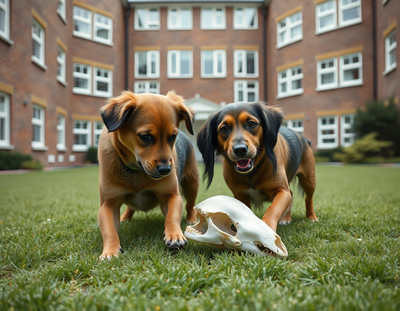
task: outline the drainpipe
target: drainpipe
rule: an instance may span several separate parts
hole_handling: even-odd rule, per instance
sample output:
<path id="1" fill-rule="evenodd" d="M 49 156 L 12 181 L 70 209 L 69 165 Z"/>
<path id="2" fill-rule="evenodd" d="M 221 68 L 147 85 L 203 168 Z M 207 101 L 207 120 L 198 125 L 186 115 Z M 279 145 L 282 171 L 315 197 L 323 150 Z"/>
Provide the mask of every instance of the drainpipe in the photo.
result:
<path id="1" fill-rule="evenodd" d="M 263 53 L 264 73 L 264 100 L 266 103 L 268 99 L 267 96 L 267 43 L 266 24 L 266 19 L 267 9 L 264 1 L 262 6 L 263 24 Z"/>
<path id="2" fill-rule="evenodd" d="M 375 0 L 371 0 L 372 10 L 372 40 L 373 52 L 372 56 L 373 68 L 373 97 L 374 101 L 376 101 L 378 97 L 377 92 L 377 57 L 376 36 L 376 11 Z"/>
<path id="3" fill-rule="evenodd" d="M 128 8 L 125 14 L 125 60 L 125 89 L 128 90 L 129 86 L 128 88 L 129 81 L 128 83 L 129 65 L 129 18 L 131 13 L 131 9 L 130 4 L 128 4 Z"/>

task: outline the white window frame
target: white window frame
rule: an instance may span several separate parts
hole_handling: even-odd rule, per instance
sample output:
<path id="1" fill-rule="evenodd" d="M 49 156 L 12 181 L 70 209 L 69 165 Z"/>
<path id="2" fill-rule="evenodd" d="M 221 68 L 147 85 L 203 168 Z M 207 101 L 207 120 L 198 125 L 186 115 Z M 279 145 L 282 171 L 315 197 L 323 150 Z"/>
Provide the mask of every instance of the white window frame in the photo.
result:
<path id="1" fill-rule="evenodd" d="M 159 78 L 160 76 L 160 54 L 158 50 L 150 50 L 146 51 L 136 51 L 135 54 L 135 78 Z M 151 68 L 152 56 L 153 55 L 155 55 L 155 62 L 156 72 L 154 73 L 150 73 L 149 74 L 150 70 L 147 70 L 147 74 L 139 74 L 139 54 L 141 53 L 146 53 L 146 57 L 147 63 L 146 62 L 147 69 Z"/>
<path id="2" fill-rule="evenodd" d="M 4 12 L 5 19 L 4 22 L 4 31 L 1 31 L 0 29 L 0 37 L 2 37 L 6 39 L 8 41 L 10 37 L 10 0 L 5 0 L 5 2 L 4 4 L 0 2 L 0 10 L 3 10 Z"/>
<path id="3" fill-rule="evenodd" d="M 276 48 L 278 49 L 292 43 L 299 41 L 303 39 L 303 16 L 302 11 L 298 11 L 282 19 L 277 22 L 277 44 Z M 296 37 L 291 37 L 291 33 L 292 29 L 297 27 L 301 25 L 301 35 Z M 294 15 L 298 15 L 296 14 L 301 14 L 301 20 L 292 23 L 291 19 Z M 280 41 L 280 34 L 284 32 L 286 32 L 286 40 L 284 41 Z M 280 23 L 284 21 L 286 26 L 282 27 L 281 28 Z"/>
<path id="4" fill-rule="evenodd" d="M 319 60 L 317 63 L 317 91 L 322 90 L 326 90 L 336 88 L 338 87 L 338 63 L 336 55 L 335 57 Z M 330 74 L 328 73 L 333 73 L 334 75 L 333 83 L 322 85 L 322 80 L 321 78 L 322 74 Z M 328 61 L 333 60 L 333 67 L 327 68 L 321 68 L 321 64 L 324 62 L 330 62 Z"/>
<path id="5" fill-rule="evenodd" d="M 283 125 L 292 130 L 298 133 L 303 134 L 304 130 L 304 120 L 302 119 L 292 119 L 290 120 L 286 120 Z"/>
<path id="6" fill-rule="evenodd" d="M 65 130 L 65 115 L 61 114 L 58 114 L 57 117 L 57 146 L 56 146 L 58 151 L 66 151 L 65 136 L 66 131 Z M 60 136 L 58 135 L 61 135 L 61 141 L 59 140 Z M 61 121 L 61 122 L 58 121 L 62 120 Z"/>
<path id="7" fill-rule="evenodd" d="M 88 33 L 81 32 L 79 31 L 73 30 L 73 35 L 79 37 L 87 39 L 91 39 L 92 37 L 92 15 L 93 17 L 92 11 L 86 9 L 76 5 L 73 8 L 73 20 L 74 22 L 77 21 L 84 23 L 86 23 L 88 26 Z M 77 9 L 81 10 L 84 12 L 88 12 L 89 16 L 88 18 L 83 17 L 75 15 L 76 8 Z"/>
<path id="8" fill-rule="evenodd" d="M 328 116 L 322 116 L 318 118 L 318 135 L 317 133 L 318 140 L 317 138 L 318 142 L 317 148 L 320 149 L 330 149 L 335 148 L 339 146 L 338 127 L 338 116 L 336 115 L 330 115 Z M 322 119 L 324 119 L 325 118 L 334 118 L 335 121 L 334 124 L 322 124 Z M 325 130 L 334 130 L 334 134 L 323 134 L 321 133 Z M 333 139 L 331 138 L 335 139 L 335 142 L 331 143 L 327 143 L 323 142 L 323 139 Z"/>
<path id="9" fill-rule="evenodd" d="M 167 29 L 170 30 L 189 30 L 193 29 L 193 12 L 192 7 L 179 7 L 181 8 L 175 7 L 169 7 L 168 10 L 168 18 Z M 182 11 L 185 11 L 189 11 L 190 15 L 190 21 L 189 25 L 184 26 L 183 24 L 182 26 Z M 176 11 L 176 18 L 177 24 L 175 25 L 172 24 L 172 18 L 173 10 Z"/>
<path id="10" fill-rule="evenodd" d="M 40 128 L 40 140 L 38 141 L 33 141 L 33 136 L 32 139 L 32 144 L 31 142 L 32 149 L 37 150 L 47 150 L 47 148 L 45 145 L 45 108 L 39 105 L 33 104 L 32 107 L 32 117 L 31 121 L 32 125 L 32 132 L 33 130 L 33 125 L 39 126 Z M 40 111 L 40 115 L 41 117 L 39 119 L 34 117 L 33 109 L 34 110 L 35 109 Z"/>
<path id="11" fill-rule="evenodd" d="M 397 62 L 395 58 L 395 62 L 392 64 L 390 64 L 390 54 L 391 52 L 396 50 L 397 46 L 397 41 L 395 41 L 391 44 L 390 45 L 390 40 L 393 35 L 395 39 L 396 37 L 396 29 L 395 29 L 389 33 L 385 38 L 385 70 L 383 74 L 385 75 L 390 72 L 397 68 Z"/>
<path id="12" fill-rule="evenodd" d="M 278 93 L 277 98 L 281 98 L 303 94 L 304 90 L 303 87 L 303 76 L 304 78 L 303 69 L 303 65 L 298 65 L 300 66 L 296 66 L 288 68 L 278 72 Z M 292 81 L 302 80 L 302 88 L 292 90 Z M 282 92 L 281 84 L 286 83 L 286 92 Z M 301 73 L 292 74 L 294 70 L 298 70 L 301 69 Z M 286 76 L 283 78 L 281 73 L 285 73 Z"/>
<path id="13" fill-rule="evenodd" d="M 340 27 L 344 27 L 359 23 L 362 21 L 361 10 L 361 0 L 355 0 L 358 1 L 354 3 L 350 3 L 345 5 L 343 4 L 343 0 L 338 0 L 339 24 Z M 359 18 L 356 18 L 349 21 L 343 21 L 343 11 L 354 8 L 357 8 L 358 6 Z"/>
<path id="14" fill-rule="evenodd" d="M 362 53 L 358 52 L 356 53 L 348 54 L 340 56 L 340 62 L 339 69 L 340 73 L 339 86 L 342 87 L 351 86 L 362 85 L 363 83 L 363 78 L 362 80 L 363 75 L 362 68 Z M 351 69 L 359 69 L 359 79 L 355 80 L 348 81 L 344 81 L 344 71 Z M 359 62 L 355 63 L 348 64 L 344 64 L 344 59 L 347 57 L 355 57 L 353 56 L 358 56 Z"/>
<path id="15" fill-rule="evenodd" d="M 258 51 L 256 50 L 235 50 L 234 53 L 234 77 L 245 77 L 254 78 L 258 77 Z M 254 64 L 255 72 L 252 74 L 248 74 L 247 71 L 247 54 L 249 53 L 254 53 Z M 242 58 L 243 65 L 242 66 L 242 71 L 240 74 L 239 69 L 239 58 Z"/>
<path id="16" fill-rule="evenodd" d="M 351 129 L 354 123 L 354 114 L 346 114 L 340 116 L 340 127 L 341 137 L 340 142 L 341 140 L 341 146 L 346 147 L 347 147 L 351 146 L 354 142 L 355 133 L 354 132 L 350 133 L 346 133 L 347 128 L 348 129 Z M 345 119 L 349 116 L 351 120 L 350 123 L 345 123 Z M 348 142 L 345 142 L 345 139 L 348 138 L 352 141 Z"/>
<path id="17" fill-rule="evenodd" d="M 93 24 L 93 40 L 97 42 L 105 44 L 112 45 L 113 39 L 113 19 L 107 16 L 98 13 L 94 13 Z M 108 30 L 108 39 L 105 39 L 97 36 L 97 28 L 100 28 Z M 98 16 L 102 18 L 103 19 L 108 20 L 108 25 L 98 22 L 97 19 Z"/>
<path id="18" fill-rule="evenodd" d="M 193 51 L 189 50 L 169 50 L 167 55 L 168 59 L 168 78 L 192 78 L 193 76 Z M 189 73 L 187 74 L 183 74 L 179 71 L 181 71 L 181 53 L 184 52 L 188 52 L 189 54 Z M 172 71 L 172 57 L 174 53 L 176 56 L 176 71 L 174 74 Z"/>
<path id="19" fill-rule="evenodd" d="M 136 81 L 134 85 L 134 92 L 138 94 L 142 93 L 146 93 L 159 94 L 160 92 L 160 83 L 157 81 Z M 156 88 L 151 89 L 150 86 L 152 84 L 156 84 Z"/>
<path id="20" fill-rule="evenodd" d="M 66 20 L 66 0 L 58 0 L 58 5 L 57 12 L 58 14 L 64 22 L 65 24 Z"/>
<path id="21" fill-rule="evenodd" d="M 73 145 L 72 150 L 76 152 L 83 152 L 88 150 L 88 149 L 91 145 L 91 132 L 92 122 L 88 120 L 83 120 L 75 119 L 73 123 L 73 135 L 86 135 L 87 137 L 86 145 L 76 144 L 75 143 L 75 137 L 73 137 L 74 141 Z M 87 127 L 86 129 L 80 128 L 75 128 L 76 121 L 77 122 L 87 122 Z"/>
<path id="22" fill-rule="evenodd" d="M 143 30 L 147 31 L 152 30 L 159 30 L 160 28 L 160 9 L 158 8 L 139 8 L 135 9 L 135 14 L 134 29 L 137 30 Z M 157 11 L 158 17 L 158 21 L 154 22 L 150 22 L 149 18 L 149 14 L 150 10 L 154 10 Z M 139 13 L 137 12 L 140 10 L 144 10 L 145 15 L 144 26 L 140 27 L 139 25 L 139 21 L 138 17 Z"/>
<path id="23" fill-rule="evenodd" d="M 63 84 L 65 85 L 66 83 L 66 53 L 64 49 L 59 45 L 58 46 L 57 63 L 58 63 L 59 68 L 61 68 L 61 76 L 58 72 L 57 76 L 57 80 Z M 61 51 L 61 55 L 58 55 L 60 53 Z"/>
<path id="24" fill-rule="evenodd" d="M 225 7 L 202 7 L 201 12 L 201 29 L 205 30 L 222 29 L 226 29 L 226 12 Z M 207 24 L 204 19 L 204 10 L 211 10 L 211 24 Z M 221 10 L 222 20 L 221 26 L 217 24 L 217 16 L 219 11 L 216 10 Z"/>
<path id="25" fill-rule="evenodd" d="M 202 50 L 201 53 L 201 77 L 204 78 L 225 78 L 226 76 L 226 50 Z M 204 53 L 209 52 L 211 51 L 213 54 L 213 73 L 211 74 L 205 73 L 205 64 Z M 219 53 L 222 57 L 222 67 L 221 65 L 222 72 L 218 73 L 218 55 Z"/>
<path id="26" fill-rule="evenodd" d="M 337 28 L 337 7 L 336 0 L 327 0 L 327 1 L 317 4 L 315 8 L 316 24 L 316 33 L 322 33 L 333 30 Z M 331 26 L 322 28 L 320 26 L 320 18 L 322 18 L 329 15 L 333 15 L 333 19 L 334 23 Z M 327 3 L 328 2 L 332 2 L 333 4 L 333 8 L 331 9 L 321 13 L 319 10 L 323 5 Z"/>
<path id="27" fill-rule="evenodd" d="M 0 149 L 5 148 L 9 148 L 10 146 L 10 135 L 11 131 L 10 124 L 11 123 L 10 116 L 10 98 L 9 94 L 1 92 L 0 91 L 0 96 L 4 98 L 4 104 L 5 110 L 4 112 L 0 111 L 0 118 L 4 119 L 4 139 L 1 139 L 1 136 L 0 139 Z"/>
<path id="28" fill-rule="evenodd" d="M 32 40 L 39 44 L 40 48 L 39 52 L 40 54 L 39 59 L 36 55 L 32 54 L 32 58 L 31 58 L 33 62 L 45 69 L 47 69 L 46 65 L 45 64 L 45 30 L 43 26 L 35 19 L 33 17 L 33 23 L 40 31 L 42 35 L 38 36 L 35 32 L 34 34 L 33 25 L 32 26 Z"/>
<path id="29" fill-rule="evenodd" d="M 252 91 L 254 91 L 255 95 L 255 98 L 254 103 L 255 102 L 260 99 L 259 98 L 259 85 L 258 81 L 252 80 L 235 80 L 234 83 L 234 102 L 253 102 L 248 100 L 248 93 Z M 240 83 L 242 85 L 243 99 L 242 101 L 239 100 Z M 255 85 L 255 87 L 253 88 L 248 88 L 248 87 L 249 82 Z"/>
<path id="30" fill-rule="evenodd" d="M 111 97 L 112 95 L 112 89 L 113 83 L 112 74 L 112 70 L 100 67 L 93 67 L 93 95 L 101 97 Z M 108 85 L 108 92 L 101 91 L 97 89 L 97 82 L 101 82 L 109 84 Z M 107 73 L 108 77 L 101 76 L 97 76 L 97 72 L 99 69 L 101 73 Z"/>
<path id="31" fill-rule="evenodd" d="M 73 93 L 80 94 L 89 95 L 93 92 L 91 91 L 92 83 L 92 68 L 90 65 L 79 63 L 74 63 L 73 66 L 73 79 L 77 78 L 86 79 L 88 80 L 87 86 L 89 87 L 85 89 L 75 87 L 75 80 L 74 82 L 73 89 Z M 84 66 L 88 68 L 87 73 L 79 72 L 75 72 L 76 65 L 77 66 Z"/>
<path id="32" fill-rule="evenodd" d="M 253 30 L 258 29 L 258 8 L 256 7 L 249 6 L 245 7 L 239 6 L 241 7 L 235 7 L 234 9 L 233 24 L 233 29 L 244 29 Z M 246 11 L 248 10 L 251 9 L 255 11 L 255 13 L 254 26 L 248 26 L 247 16 Z M 242 18 L 242 24 L 238 23 L 238 18 L 239 14 L 240 14 L 238 10 L 241 10 Z"/>
<path id="33" fill-rule="evenodd" d="M 94 121 L 93 124 L 93 146 L 98 147 L 99 140 L 102 132 L 104 123 L 100 121 Z M 100 129 L 97 128 L 97 125 L 101 125 Z M 97 135 L 99 138 L 99 139 L 97 139 Z"/>

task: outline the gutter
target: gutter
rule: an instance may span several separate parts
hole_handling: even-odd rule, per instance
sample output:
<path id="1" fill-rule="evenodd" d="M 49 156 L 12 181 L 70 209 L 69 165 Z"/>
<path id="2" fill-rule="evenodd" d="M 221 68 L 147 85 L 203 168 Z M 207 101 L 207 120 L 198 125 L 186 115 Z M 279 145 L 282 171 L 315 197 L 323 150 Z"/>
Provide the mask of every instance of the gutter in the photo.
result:
<path id="1" fill-rule="evenodd" d="M 373 71 L 373 100 L 376 101 L 378 97 L 377 92 L 377 55 L 376 38 L 377 34 L 376 27 L 376 15 L 375 4 L 375 0 L 371 0 L 372 12 L 372 43 L 373 51 L 372 55 Z"/>
<path id="2" fill-rule="evenodd" d="M 268 98 L 267 95 L 267 43 L 266 24 L 266 20 L 267 10 L 265 2 L 264 2 L 262 6 L 263 24 L 263 53 L 264 73 L 264 100 L 266 103 Z"/>
<path id="3" fill-rule="evenodd" d="M 128 78 L 129 72 L 129 65 L 128 67 L 129 61 L 129 19 L 131 12 L 131 8 L 130 3 L 128 3 L 128 7 L 125 14 L 125 21 L 124 19 L 125 25 L 125 89 L 128 90 L 129 82 L 129 76 Z"/>

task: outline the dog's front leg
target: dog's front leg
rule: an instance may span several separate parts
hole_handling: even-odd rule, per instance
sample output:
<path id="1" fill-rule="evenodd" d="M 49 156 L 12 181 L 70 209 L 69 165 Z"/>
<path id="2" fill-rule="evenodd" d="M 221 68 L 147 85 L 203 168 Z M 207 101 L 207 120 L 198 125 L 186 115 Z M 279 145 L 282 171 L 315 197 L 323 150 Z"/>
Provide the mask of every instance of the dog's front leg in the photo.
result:
<path id="1" fill-rule="evenodd" d="M 187 245 L 187 241 L 181 229 L 180 225 L 181 217 L 182 217 L 183 201 L 179 195 L 175 195 L 168 198 L 168 200 L 162 204 L 161 203 L 161 208 L 165 217 L 165 236 L 164 240 L 167 247 L 172 248 L 177 248 L 181 249 Z"/>
<path id="2" fill-rule="evenodd" d="M 100 258 L 109 258 L 113 256 L 118 256 L 120 249 L 120 241 L 118 235 L 119 226 L 120 222 L 120 206 L 123 204 L 119 202 L 109 202 L 107 201 L 102 203 L 99 210 L 98 217 L 100 227 L 103 240 L 103 251 Z"/>
<path id="3" fill-rule="evenodd" d="M 262 218 L 265 223 L 275 231 L 276 231 L 278 223 L 282 216 L 284 212 L 288 209 L 292 202 L 292 196 L 290 190 L 280 189 L 275 195 L 271 205 L 270 205 L 265 213 Z"/>

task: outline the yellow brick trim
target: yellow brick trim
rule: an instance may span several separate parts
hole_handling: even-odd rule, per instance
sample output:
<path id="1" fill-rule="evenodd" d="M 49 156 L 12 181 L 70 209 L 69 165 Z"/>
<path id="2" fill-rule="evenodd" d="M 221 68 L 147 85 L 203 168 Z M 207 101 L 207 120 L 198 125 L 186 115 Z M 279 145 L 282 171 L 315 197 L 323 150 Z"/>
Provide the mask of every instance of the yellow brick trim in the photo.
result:
<path id="1" fill-rule="evenodd" d="M 285 120 L 303 119 L 304 119 L 305 115 L 304 113 L 300 113 L 298 114 L 294 114 L 285 116 Z"/>
<path id="2" fill-rule="evenodd" d="M 322 54 L 315 56 L 316 61 L 320 60 L 339 56 L 363 51 L 363 46 L 357 46 L 355 47 L 336 51 L 324 54 Z"/>
<path id="3" fill-rule="evenodd" d="M 73 4 L 80 7 L 87 9 L 93 12 L 98 13 L 105 16 L 112 18 L 114 18 L 114 15 L 111 13 L 104 10 L 98 9 L 98 8 L 87 4 L 77 0 L 74 0 Z"/>
<path id="4" fill-rule="evenodd" d="M 396 29 L 397 25 L 397 20 L 395 20 L 389 27 L 385 29 L 383 33 L 383 37 L 386 38 L 392 31 Z"/>
<path id="5" fill-rule="evenodd" d="M 67 47 L 58 36 L 57 38 L 57 42 L 59 46 L 61 46 L 62 49 L 66 52 L 67 52 Z"/>
<path id="6" fill-rule="evenodd" d="M 275 21 L 277 22 L 283 19 L 284 18 L 289 16 L 302 10 L 303 8 L 303 6 L 299 6 L 287 12 L 282 14 L 277 17 L 276 17 Z"/>
<path id="7" fill-rule="evenodd" d="M 234 46 L 234 50 L 258 50 L 259 48 L 259 46 L 254 45 L 250 45 L 248 46 Z"/>
<path id="8" fill-rule="evenodd" d="M 294 62 L 280 66 L 276 68 L 276 71 L 279 72 L 286 69 L 294 67 L 305 64 L 303 59 L 299 59 L 301 60 L 298 60 Z"/>
<path id="9" fill-rule="evenodd" d="M 3 92 L 10 94 L 13 94 L 13 87 L 12 85 L 1 82 L 0 83 L 0 91 Z"/>
<path id="10" fill-rule="evenodd" d="M 226 50 L 226 46 L 201 46 L 201 50 Z"/>
<path id="11" fill-rule="evenodd" d="M 315 3 L 316 5 L 327 1 L 329 0 L 315 0 Z"/>
<path id="12" fill-rule="evenodd" d="M 316 114 L 318 117 L 322 116 L 337 115 L 352 114 L 356 112 L 356 108 L 351 108 L 353 109 L 334 110 L 328 111 L 317 111 Z"/>
<path id="13" fill-rule="evenodd" d="M 31 11 L 32 13 L 32 15 L 37 21 L 44 29 L 47 29 L 48 24 L 47 23 L 44 19 L 44 17 L 43 19 L 33 7 Z"/>
<path id="14" fill-rule="evenodd" d="M 167 46 L 167 49 L 170 50 L 193 50 L 193 46 Z"/>
<path id="15" fill-rule="evenodd" d="M 137 51 L 145 51 L 156 50 L 160 50 L 160 46 L 135 46 L 134 50 Z"/>
<path id="16" fill-rule="evenodd" d="M 399 99 L 397 96 L 393 98 L 393 103 L 396 105 L 398 105 L 399 101 Z M 389 99 L 388 99 L 384 101 L 384 105 L 386 106 L 389 105 L 390 101 Z"/>
<path id="17" fill-rule="evenodd" d="M 114 70 L 114 66 L 112 65 L 102 63 L 94 61 L 81 58 L 75 57 L 73 57 L 73 62 L 76 63 L 80 63 L 96 67 L 105 68 L 105 69 Z"/>
<path id="18" fill-rule="evenodd" d="M 67 110 L 61 107 L 57 106 L 56 109 L 56 110 L 58 114 L 63 114 L 61 115 L 67 116 Z"/>
<path id="19" fill-rule="evenodd" d="M 96 121 L 102 121 L 102 119 L 100 115 L 85 115 L 73 114 L 73 119 L 75 120 L 79 120 Z"/>
<path id="20" fill-rule="evenodd" d="M 47 100 L 46 100 L 42 98 L 32 94 L 31 97 L 31 102 L 38 105 L 43 107 L 46 108 L 47 106 Z"/>

